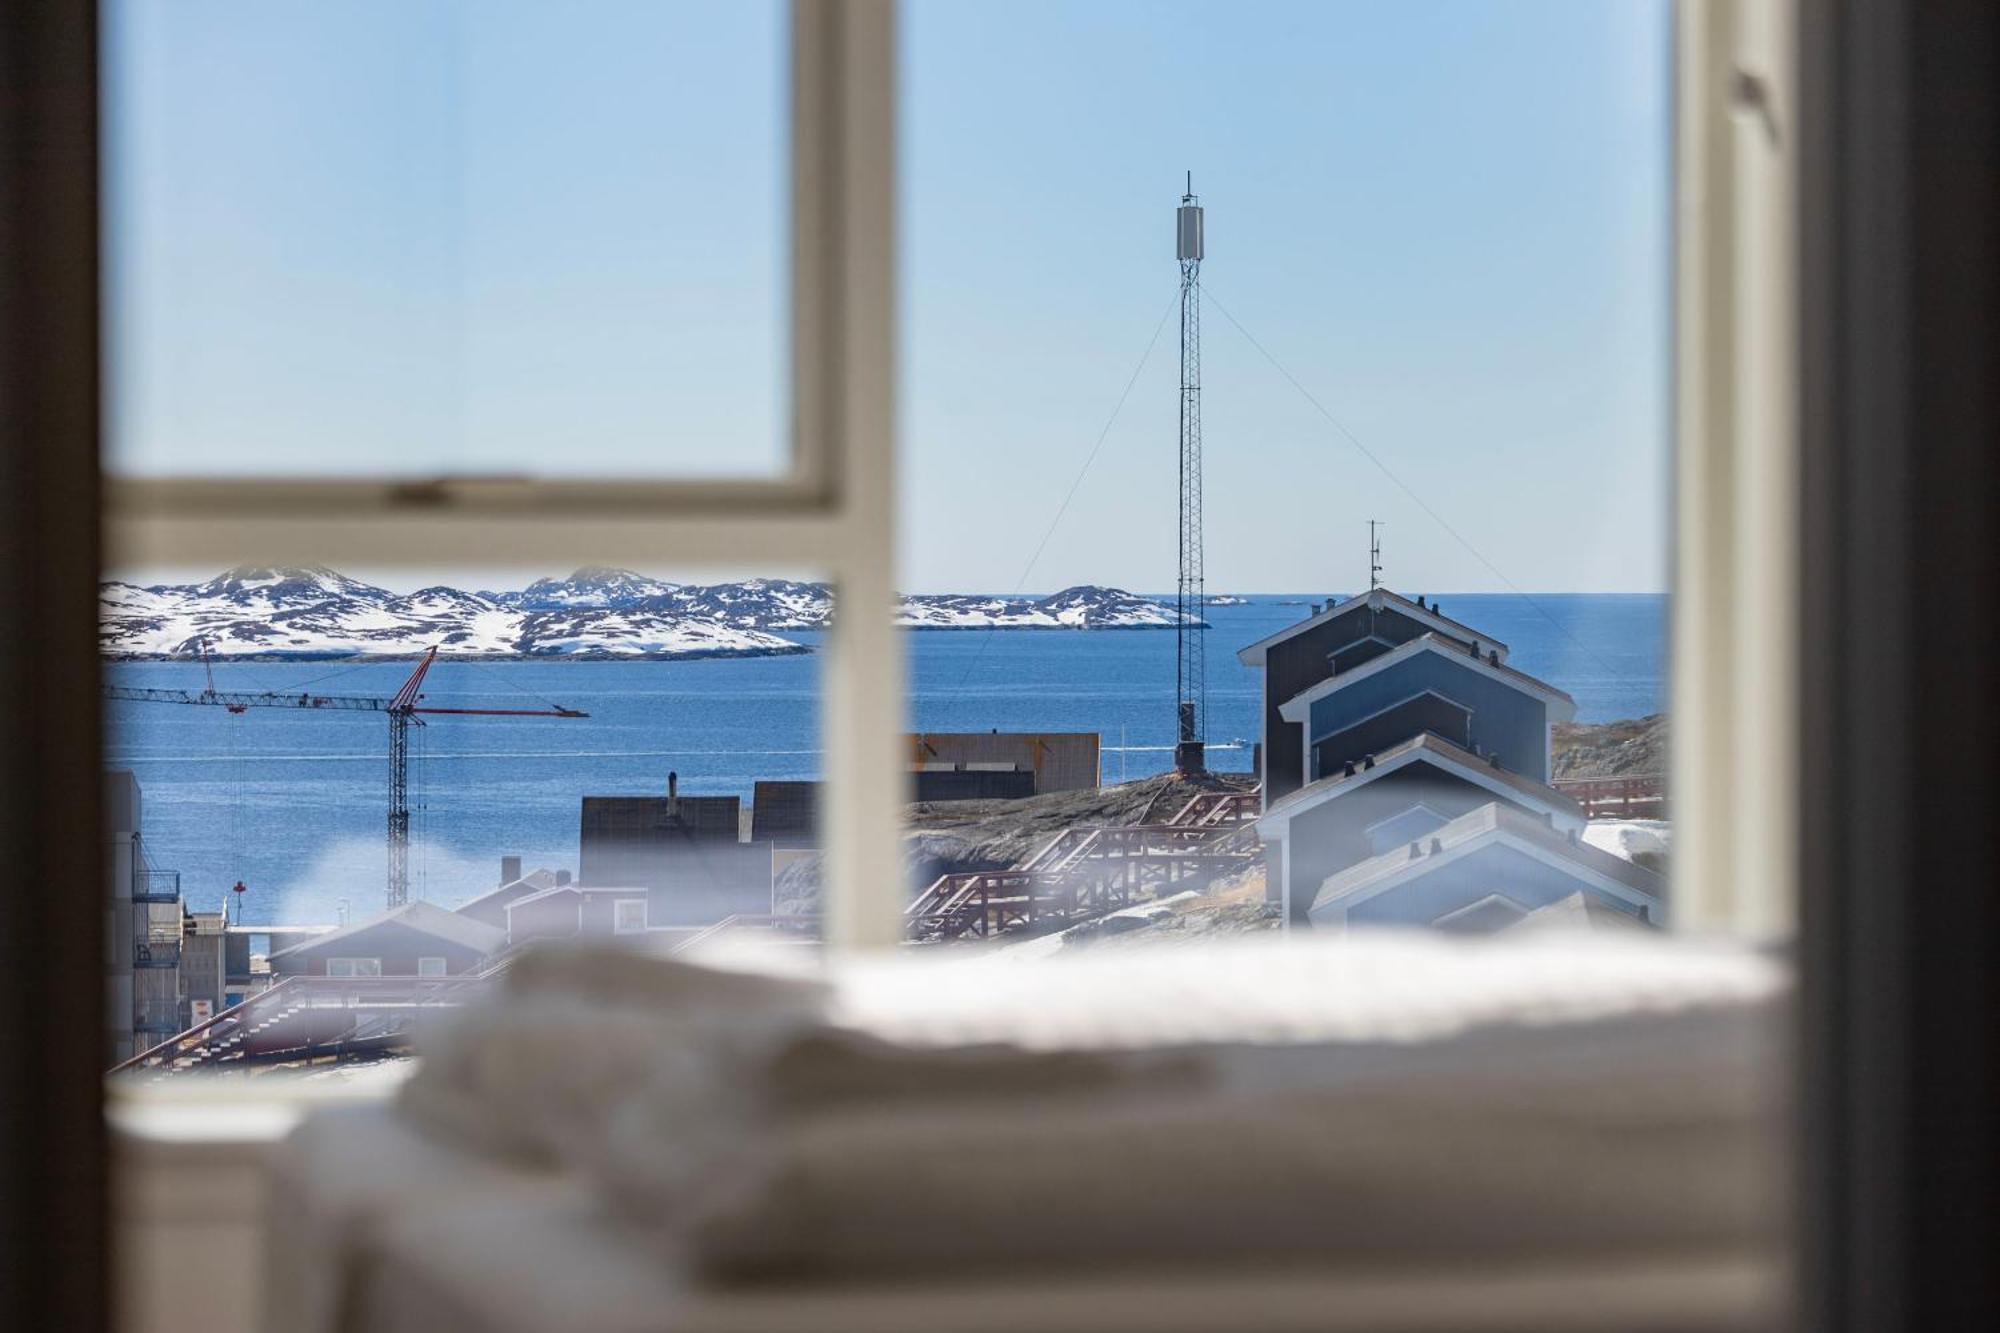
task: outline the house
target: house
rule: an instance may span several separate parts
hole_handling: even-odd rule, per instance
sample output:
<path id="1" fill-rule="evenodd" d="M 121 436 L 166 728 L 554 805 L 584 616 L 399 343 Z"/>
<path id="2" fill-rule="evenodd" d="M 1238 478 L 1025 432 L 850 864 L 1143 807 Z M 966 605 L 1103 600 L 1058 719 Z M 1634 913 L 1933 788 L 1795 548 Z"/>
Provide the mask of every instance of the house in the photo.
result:
<path id="1" fill-rule="evenodd" d="M 772 911 L 773 843 L 741 842 L 739 796 L 684 796 L 679 793 L 677 773 L 669 773 L 666 796 L 586 796 L 582 798 L 578 884 L 591 889 L 648 889 L 647 920 L 652 927 L 707 925 L 733 915 L 765 915 Z"/>
<path id="2" fill-rule="evenodd" d="M 429 977 L 459 975 L 473 970 L 507 944 L 505 930 L 423 901 L 414 901 L 375 917 L 315 936 L 269 954 L 270 967 L 277 976 L 372 977 Z"/>
<path id="3" fill-rule="evenodd" d="M 1264 672 L 1263 811 L 1256 825 L 1265 847 L 1268 895 L 1288 924 L 1333 928 L 1380 923 L 1481 931 L 1505 928 L 1572 896 L 1651 925 L 1663 919 L 1659 877 L 1581 842 L 1584 809 L 1549 785 L 1551 727 L 1575 716 L 1569 695 L 1509 664 L 1507 645 L 1443 614 L 1436 604 L 1379 589 L 1316 607 L 1303 621 L 1242 650 L 1239 659 Z"/>
<path id="4" fill-rule="evenodd" d="M 589 888 L 566 881 L 515 899 L 505 909 L 508 945 L 518 945 L 534 939 L 580 936 L 607 936 L 643 933 L 647 928 L 647 902 L 651 890 L 644 887 L 615 887 Z"/>
<path id="5" fill-rule="evenodd" d="M 522 875 L 518 858 L 503 858 L 502 882 L 498 886 L 459 904 L 455 911 L 459 914 L 503 930 L 507 928 L 507 908 L 520 899 L 569 882 L 569 872 L 540 869 Z"/>
<path id="6" fill-rule="evenodd" d="M 1447 822 L 1324 878 L 1306 915 L 1316 928 L 1337 928 L 1374 923 L 1428 925 L 1447 930 L 1486 933 L 1508 928 L 1565 903 L 1589 925 L 1596 913 L 1619 912 L 1639 923 L 1655 920 L 1661 908 L 1658 876 L 1615 855 L 1580 841 L 1574 828 L 1558 833 L 1549 814 L 1536 817 L 1508 802 L 1489 801 Z"/>
<path id="7" fill-rule="evenodd" d="M 1329 601 L 1301 621 L 1238 651 L 1241 662 L 1263 670 L 1261 771 L 1266 806 L 1313 780 L 1306 763 L 1306 745 L 1301 726 L 1282 716 L 1282 707 L 1307 691 L 1427 634 L 1440 645 L 1499 668 L 1507 663 L 1509 646 L 1460 622 L 1445 617 L 1436 603 L 1408 599 L 1379 587 L 1342 601 Z M 1353 705 L 1322 710 L 1330 722 L 1337 713 L 1354 726 L 1366 721 L 1366 710 Z M 1387 693 L 1400 679 L 1374 686 L 1377 709 L 1401 702 Z M 1420 694 L 1430 687 L 1420 683 L 1433 669 L 1428 664 L 1413 671 L 1408 694 Z M 1559 709 L 1552 721 L 1565 720 L 1571 712 Z M 1450 718 L 1440 722 L 1449 738 Z M 1469 709 L 1473 701 L 1460 700 Z"/>

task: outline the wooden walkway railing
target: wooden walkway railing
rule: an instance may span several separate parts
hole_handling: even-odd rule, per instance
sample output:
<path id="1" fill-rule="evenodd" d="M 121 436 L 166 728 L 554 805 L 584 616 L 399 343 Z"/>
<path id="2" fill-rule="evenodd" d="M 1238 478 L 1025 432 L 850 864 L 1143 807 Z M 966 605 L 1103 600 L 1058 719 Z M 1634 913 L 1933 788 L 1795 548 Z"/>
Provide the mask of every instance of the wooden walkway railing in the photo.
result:
<path id="1" fill-rule="evenodd" d="M 1051 919 L 1078 920 L 1131 904 L 1143 890 L 1160 890 L 1197 876 L 1204 880 L 1237 868 L 1256 855 L 1256 847 L 1236 835 L 1258 816 L 1260 792 L 1205 792 L 1188 799 L 1164 822 L 1114 826 L 1082 826 L 1065 830 L 1017 866 L 1002 870 L 948 873 L 936 879 L 906 909 L 906 930 L 916 940 L 945 940 L 968 935 L 985 936 Z M 1142 816 L 1142 822 L 1159 807 L 1158 796 Z"/>
<path id="2" fill-rule="evenodd" d="M 1551 786 L 1583 805 L 1586 820 L 1642 818 L 1663 818 L 1666 813 L 1666 789 L 1663 774 L 1637 774 L 1602 777 L 1556 779 Z"/>

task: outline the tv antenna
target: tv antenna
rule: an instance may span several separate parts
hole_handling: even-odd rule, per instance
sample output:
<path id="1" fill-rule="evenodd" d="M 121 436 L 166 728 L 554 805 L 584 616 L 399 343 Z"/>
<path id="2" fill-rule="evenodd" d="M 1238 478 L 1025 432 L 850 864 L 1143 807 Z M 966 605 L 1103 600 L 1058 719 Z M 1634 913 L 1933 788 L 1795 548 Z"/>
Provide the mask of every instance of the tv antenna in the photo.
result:
<path id="1" fill-rule="evenodd" d="M 1369 520 L 1370 547 L 1369 568 L 1369 587 L 1371 591 L 1381 586 L 1381 575 L 1383 571 L 1379 533 L 1379 528 L 1387 525 L 1383 521 Z"/>

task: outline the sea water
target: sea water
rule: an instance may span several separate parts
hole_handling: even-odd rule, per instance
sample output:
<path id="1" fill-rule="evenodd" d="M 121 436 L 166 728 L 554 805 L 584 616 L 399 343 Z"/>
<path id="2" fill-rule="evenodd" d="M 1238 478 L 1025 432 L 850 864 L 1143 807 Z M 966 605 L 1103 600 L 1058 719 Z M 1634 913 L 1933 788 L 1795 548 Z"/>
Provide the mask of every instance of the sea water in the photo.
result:
<path id="1" fill-rule="evenodd" d="M 440 663 L 425 681 L 429 706 L 534 709 L 556 703 L 590 713 L 583 719 L 438 716 L 411 731 L 412 895 L 449 906 L 496 883 L 501 855 L 520 854 L 526 867 L 576 869 L 580 797 L 586 794 L 662 794 L 671 769 L 685 794 L 738 794 L 748 801 L 755 780 L 816 778 L 820 771 L 817 707 L 821 661 L 817 653 L 786 657 L 666 661 Z M 154 865 L 181 871 L 184 899 L 196 910 L 214 910 L 240 879 L 241 921 L 327 923 L 380 910 L 384 881 L 388 721 L 379 713 L 258 707 L 236 715 L 219 708 L 116 701 L 108 705 L 108 767 L 133 770 L 142 789 L 144 843 Z M 963 630 L 907 633 L 912 728 L 939 731 L 1096 731 L 1106 783 L 1167 770 L 1174 740 L 1175 636 L 1167 630 Z M 1665 598 L 1657 595 L 1444 595 L 1443 612 L 1510 645 L 1510 663 L 1571 693 L 1581 722 L 1639 717 L 1665 708 Z M 1308 614 L 1303 597 L 1263 597 L 1211 609 L 1205 636 L 1210 767 L 1247 769 L 1260 725 L 1261 673 L 1238 662 L 1237 651 Z M 218 689 L 390 696 L 411 671 L 410 661 L 218 663 Z M 119 684 L 200 690 L 205 683 L 197 663 L 113 663 L 106 676 Z M 786 634 L 818 649 L 823 635 Z"/>

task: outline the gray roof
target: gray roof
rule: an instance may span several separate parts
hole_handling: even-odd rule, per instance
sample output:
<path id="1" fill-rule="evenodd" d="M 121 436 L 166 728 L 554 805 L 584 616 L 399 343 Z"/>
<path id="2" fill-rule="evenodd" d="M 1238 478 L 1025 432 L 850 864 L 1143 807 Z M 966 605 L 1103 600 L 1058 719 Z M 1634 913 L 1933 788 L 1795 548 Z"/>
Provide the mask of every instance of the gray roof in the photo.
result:
<path id="1" fill-rule="evenodd" d="M 384 913 L 314 937 L 270 954 L 272 960 L 319 950 L 366 931 L 392 924 L 440 939 L 482 954 L 494 952 L 506 942 L 506 931 L 422 901 L 415 901 Z"/>
<path id="2" fill-rule="evenodd" d="M 1509 651 L 1508 645 L 1501 640 L 1384 588 L 1376 588 L 1366 593 L 1356 594 L 1238 651 L 1239 660 L 1247 665 L 1261 666 L 1269 648 L 1315 626 L 1326 623 L 1363 605 L 1396 610 L 1415 619 L 1432 623 L 1438 628 L 1464 632 L 1464 638 L 1499 650 L 1504 658 Z"/>
<path id="3" fill-rule="evenodd" d="M 1496 840 L 1558 856 L 1582 876 L 1610 881 L 1644 900 L 1640 905 L 1658 910 L 1663 884 L 1659 876 L 1618 856 L 1556 831 L 1545 821 L 1498 802 L 1488 802 L 1439 827 L 1410 845 L 1400 846 L 1346 868 L 1324 879 L 1309 911 L 1364 892 L 1370 895 L 1422 876 L 1452 860 L 1451 854 L 1478 843 Z"/>
<path id="4" fill-rule="evenodd" d="M 1565 705 L 1573 712 L 1574 700 L 1567 692 L 1509 665 L 1474 655 L 1452 638 L 1434 633 L 1426 633 L 1408 640 L 1381 654 L 1346 670 L 1326 676 L 1280 704 L 1281 713 L 1290 720 L 1299 721 L 1288 712 L 1296 704 L 1315 700 L 1421 652 L 1433 651 L 1481 671 L 1499 676 L 1503 681 L 1516 684 L 1554 704 Z"/>
<path id="5" fill-rule="evenodd" d="M 507 902 L 543 890 L 556 884 L 556 872 L 545 868 L 541 868 L 459 903 L 455 910 L 461 912 L 500 899 L 503 906 Z"/>
<path id="6" fill-rule="evenodd" d="M 1362 785 L 1411 762 L 1422 762 L 1433 757 L 1458 768 L 1476 770 L 1482 781 L 1506 788 L 1532 804 L 1561 813 L 1581 822 L 1584 808 L 1578 802 L 1532 777 L 1495 766 L 1488 760 L 1427 731 L 1377 753 L 1375 768 L 1360 768 L 1353 774 L 1330 774 L 1285 795 L 1270 806 L 1263 817 L 1288 816 L 1302 807 L 1314 805 L 1343 789 Z"/>

